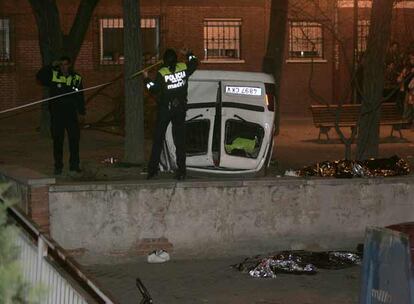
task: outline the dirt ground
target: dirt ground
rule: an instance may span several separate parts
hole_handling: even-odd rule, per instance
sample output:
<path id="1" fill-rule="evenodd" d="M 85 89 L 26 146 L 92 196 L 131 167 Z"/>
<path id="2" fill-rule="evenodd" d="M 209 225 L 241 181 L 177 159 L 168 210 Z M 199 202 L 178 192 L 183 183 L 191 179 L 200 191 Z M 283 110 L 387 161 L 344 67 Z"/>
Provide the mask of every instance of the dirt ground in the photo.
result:
<path id="1" fill-rule="evenodd" d="M 156 304 L 194 304 L 203 303 L 226 304 L 322 304 L 354 304 L 358 302 L 360 266 L 356 266 L 341 270 L 322 270 L 314 275 L 279 274 L 276 279 L 259 279 L 250 277 L 247 273 L 242 273 L 229 266 L 243 261 L 244 257 L 231 257 L 207 260 L 187 259 L 177 259 L 173 255 L 171 260 L 162 264 L 148 264 L 144 258 L 120 258 L 108 257 L 104 259 L 97 259 L 93 257 L 83 257 L 78 260 L 93 275 L 101 285 L 111 291 L 113 296 L 123 304 L 134 304 L 140 302 L 141 296 L 135 284 L 136 278 L 140 278 Z"/>
<path id="2" fill-rule="evenodd" d="M 272 164 L 269 171 L 269 175 L 281 175 L 288 169 L 297 169 L 319 161 L 340 159 L 344 157 L 344 148 L 334 130 L 330 131 L 330 140 L 323 139 L 318 141 L 318 129 L 313 126 L 311 118 L 286 117 L 282 116 L 280 135 L 276 137 Z M 30 168 L 50 176 L 53 172 L 52 151 L 52 143 L 50 138 L 44 138 L 37 132 L 39 117 L 39 111 L 30 111 L 10 116 L 4 115 L 0 117 L 0 164 L 12 164 Z M 72 177 L 65 176 L 58 178 L 58 182 L 69 182 L 74 179 L 87 181 L 100 180 L 113 180 L 140 179 L 144 177 L 139 167 L 128 168 L 105 164 L 103 160 L 110 157 L 123 161 L 123 137 L 98 130 L 84 129 L 81 136 L 80 150 L 82 166 L 84 170 L 84 175 Z M 414 158 L 414 130 L 402 130 L 404 138 L 389 137 L 391 126 L 381 126 L 380 157 L 388 157 L 396 154 L 410 161 Z M 147 158 L 150 150 L 150 142 L 146 141 L 146 146 Z M 66 141 L 64 158 L 68 160 L 67 141 Z"/>
<path id="3" fill-rule="evenodd" d="M 135 278 L 140 277 L 154 298 L 154 303 L 219 303 L 306 304 L 357 303 L 358 295 L 360 266 L 342 270 L 323 271 L 313 276 L 281 275 L 275 279 L 254 279 L 229 267 L 244 259 L 235 253 L 234 257 L 206 260 L 188 260 L 173 256 L 170 262 L 157 265 L 149 264 L 141 258 L 115 257 L 82 257 L 78 260 L 94 275 L 103 286 L 110 290 L 121 303 L 139 303 L 140 299 L 135 283 Z M 282 117 L 280 134 L 276 139 L 270 175 L 281 175 L 286 169 L 296 169 L 319 161 L 341 159 L 344 155 L 344 148 L 332 129 L 330 134 L 331 140 L 318 141 L 318 130 L 313 126 L 311 118 Z M 31 168 L 47 175 L 53 173 L 52 154 L 52 144 L 50 139 L 41 137 L 37 131 L 39 115 L 39 111 L 30 111 L 18 115 L 8 116 L 0 116 L 0 164 L 12 164 Z M 57 179 L 57 183 L 77 181 L 142 179 L 146 176 L 141 173 L 142 168 L 138 167 L 128 168 L 116 167 L 102 163 L 105 158 L 112 157 L 122 160 L 123 150 L 123 137 L 95 130 L 86 129 L 82 131 L 81 146 L 81 157 L 84 175 L 72 177 L 66 175 Z M 410 130 L 403 130 L 404 139 L 389 137 L 390 127 L 384 125 L 381 129 L 381 156 L 386 157 L 396 154 L 412 162 L 414 152 L 414 132 Z M 69 156 L 66 148 L 65 159 Z M 147 155 L 150 150 L 147 143 Z"/>

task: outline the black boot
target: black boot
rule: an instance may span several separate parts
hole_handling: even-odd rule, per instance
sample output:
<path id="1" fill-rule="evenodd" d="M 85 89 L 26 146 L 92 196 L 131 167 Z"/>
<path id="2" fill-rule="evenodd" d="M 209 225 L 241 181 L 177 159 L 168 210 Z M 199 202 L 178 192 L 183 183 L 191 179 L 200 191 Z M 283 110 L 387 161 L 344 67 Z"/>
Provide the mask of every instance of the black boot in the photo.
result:
<path id="1" fill-rule="evenodd" d="M 82 169 L 81 171 L 80 167 L 74 167 L 70 168 L 70 171 L 74 173 L 82 173 Z"/>
<path id="2" fill-rule="evenodd" d="M 153 179 L 158 175 L 157 172 L 153 172 L 149 171 L 147 174 L 147 175 L 146 179 L 148 180 Z"/>
<path id="3" fill-rule="evenodd" d="M 186 178 L 186 172 L 181 171 L 177 171 L 175 174 L 175 179 L 178 180 L 185 180 Z"/>

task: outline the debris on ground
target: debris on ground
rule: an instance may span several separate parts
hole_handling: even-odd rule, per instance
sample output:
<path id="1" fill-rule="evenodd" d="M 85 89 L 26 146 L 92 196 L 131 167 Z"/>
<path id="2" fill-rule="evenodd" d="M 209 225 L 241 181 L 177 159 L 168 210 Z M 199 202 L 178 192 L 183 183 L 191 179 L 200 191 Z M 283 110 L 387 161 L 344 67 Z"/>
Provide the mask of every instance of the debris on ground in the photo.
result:
<path id="1" fill-rule="evenodd" d="M 147 262 L 150 263 L 162 263 L 166 262 L 170 260 L 170 256 L 169 253 L 164 250 L 156 250 L 147 255 Z"/>
<path id="2" fill-rule="evenodd" d="M 109 165 L 114 164 L 119 162 L 119 159 L 115 157 L 111 156 L 112 157 L 107 157 L 102 160 L 101 163 Z"/>
<path id="3" fill-rule="evenodd" d="M 295 177 L 299 177 L 300 175 L 299 176 L 299 171 L 291 170 L 287 170 L 286 172 L 285 170 L 284 176 Z"/>
<path id="4" fill-rule="evenodd" d="M 358 253 L 343 251 L 335 251 L 317 252 L 301 251 L 284 251 L 266 256 L 258 256 L 246 258 L 243 262 L 231 266 L 242 272 L 247 272 L 251 277 L 258 278 L 276 278 L 277 274 L 283 273 L 296 274 L 305 274 L 312 275 L 317 273 L 319 269 L 341 269 L 350 267 L 361 264 L 361 255 Z"/>
<path id="5" fill-rule="evenodd" d="M 348 160 L 325 161 L 314 164 L 314 165 L 305 167 L 297 171 L 295 175 L 291 172 L 286 172 L 285 175 L 289 174 L 288 176 L 301 176 L 306 177 L 310 176 L 325 177 L 347 178 L 358 177 L 380 177 L 399 176 L 408 175 L 410 172 L 410 166 L 407 161 L 397 156 L 393 156 L 389 158 L 371 159 L 362 161 Z"/>

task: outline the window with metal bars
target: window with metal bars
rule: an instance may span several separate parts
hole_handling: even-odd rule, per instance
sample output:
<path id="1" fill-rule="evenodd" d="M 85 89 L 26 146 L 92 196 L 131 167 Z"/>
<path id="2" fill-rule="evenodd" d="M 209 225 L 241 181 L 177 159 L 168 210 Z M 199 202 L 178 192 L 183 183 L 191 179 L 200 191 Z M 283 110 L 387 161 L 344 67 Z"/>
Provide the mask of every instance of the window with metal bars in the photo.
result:
<path id="1" fill-rule="evenodd" d="M 11 63 L 11 42 L 10 19 L 6 18 L 0 18 L 0 65 L 6 65 L 10 63 Z"/>
<path id="2" fill-rule="evenodd" d="M 102 18 L 100 21 L 100 60 L 101 64 L 123 64 L 124 60 L 123 43 L 123 18 Z M 141 18 L 141 28 L 142 44 L 143 62 L 145 65 L 157 62 L 159 57 L 159 44 L 160 40 L 159 33 L 159 18 Z"/>
<path id="3" fill-rule="evenodd" d="M 322 24 L 317 22 L 301 21 L 289 21 L 289 59 L 323 59 L 323 31 Z"/>
<path id="4" fill-rule="evenodd" d="M 241 27 L 242 23 L 241 19 L 204 19 L 204 60 L 216 61 L 241 60 Z"/>
<path id="5" fill-rule="evenodd" d="M 358 43 L 357 47 L 358 57 L 360 57 L 362 53 L 366 51 L 368 35 L 369 34 L 370 20 L 358 20 Z"/>

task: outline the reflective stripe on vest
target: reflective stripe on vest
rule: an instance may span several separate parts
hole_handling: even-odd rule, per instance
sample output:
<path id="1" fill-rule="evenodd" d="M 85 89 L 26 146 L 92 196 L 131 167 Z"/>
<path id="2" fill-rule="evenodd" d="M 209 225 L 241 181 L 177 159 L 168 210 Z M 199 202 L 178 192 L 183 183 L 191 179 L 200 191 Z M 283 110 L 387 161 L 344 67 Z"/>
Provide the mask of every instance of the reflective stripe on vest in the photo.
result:
<path id="1" fill-rule="evenodd" d="M 164 67 L 159 70 L 159 72 L 164 78 L 164 76 L 176 73 L 183 71 L 187 69 L 187 65 L 184 63 L 177 63 L 176 67 L 175 72 L 171 72 L 168 67 Z"/>
<path id="2" fill-rule="evenodd" d="M 81 82 L 81 78 L 82 79 L 80 75 L 76 74 L 74 76 L 73 85 L 75 86 L 79 86 Z"/>
<path id="3" fill-rule="evenodd" d="M 187 72 L 186 74 L 187 66 L 185 63 L 177 63 L 176 68 L 174 72 L 171 72 L 168 67 L 164 67 L 159 70 L 159 72 L 163 78 L 166 85 L 167 90 L 172 90 L 180 88 L 185 86 L 186 84 Z"/>
<path id="4" fill-rule="evenodd" d="M 52 82 L 59 83 L 64 83 L 68 86 L 72 85 L 72 75 L 70 75 L 67 77 L 63 75 L 60 75 L 59 77 L 59 72 L 55 70 L 53 70 Z M 73 80 L 73 85 L 75 86 L 79 86 L 81 82 L 81 76 L 77 74 L 75 74 Z"/>

